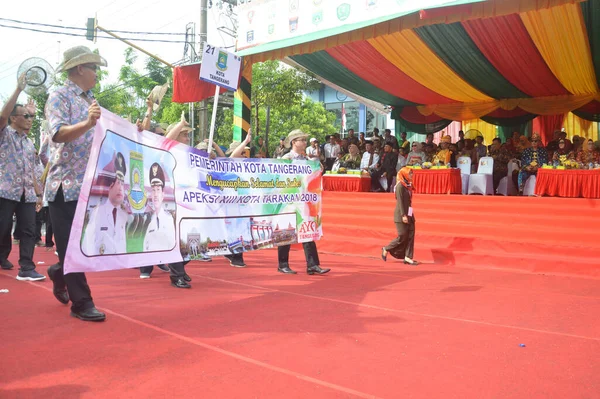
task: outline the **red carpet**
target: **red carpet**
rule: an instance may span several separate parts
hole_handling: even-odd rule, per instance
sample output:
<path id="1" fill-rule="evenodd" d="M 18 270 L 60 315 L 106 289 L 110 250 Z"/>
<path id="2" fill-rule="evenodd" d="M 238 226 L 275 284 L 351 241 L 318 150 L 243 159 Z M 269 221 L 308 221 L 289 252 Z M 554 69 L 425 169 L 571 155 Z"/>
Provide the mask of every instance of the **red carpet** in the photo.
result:
<path id="1" fill-rule="evenodd" d="M 441 195 L 415 195 L 414 204 L 416 219 L 416 258 L 445 265 L 460 265 L 469 267 L 502 268 L 544 273 L 579 275 L 600 277 L 600 242 L 596 228 L 600 223 L 600 200 L 553 198 L 532 198 L 524 197 Z M 323 205 L 324 237 L 319 249 L 328 253 L 379 257 L 381 247 L 389 242 L 396 234 L 393 222 L 394 196 L 389 194 L 325 192 Z"/>
<path id="2" fill-rule="evenodd" d="M 233 269 L 222 259 L 187 266 L 194 288 L 187 290 L 171 288 L 166 274 L 155 269 L 151 280 L 140 280 L 137 269 L 87 275 L 98 307 L 109 314 L 106 323 L 85 323 L 68 316 L 68 308 L 52 298 L 50 282 L 30 283 L 15 281 L 16 270 L 0 272 L 0 288 L 10 292 L 0 294 L 1 333 L 0 360 L 0 398 L 352 398 L 356 397 L 407 398 L 594 398 L 600 391 L 600 323 L 595 322 L 600 311 L 600 279 L 528 273 L 494 269 L 534 270 L 543 266 L 524 267 L 528 261 L 558 253 L 543 253 L 544 245 L 550 248 L 560 240 L 544 243 L 536 236 L 517 234 L 518 240 L 510 241 L 506 235 L 509 229 L 525 230 L 497 217 L 489 219 L 499 227 L 477 239 L 470 227 L 462 238 L 452 239 L 452 228 L 460 228 L 460 201 L 482 215 L 491 209 L 521 213 L 528 199 L 517 199 L 513 208 L 494 198 L 460 199 L 452 197 L 419 197 L 416 201 L 419 258 L 432 261 L 416 268 L 376 259 L 378 243 L 392 238 L 389 195 L 369 195 L 332 206 L 333 195 L 325 194 L 325 239 L 317 245 L 332 252 L 343 239 L 341 225 L 354 226 L 346 228 L 345 254 L 357 252 L 360 256 L 321 255 L 322 266 L 334 269 L 327 276 L 307 276 L 303 270 L 303 251 L 292 251 L 291 266 L 301 273 L 294 276 L 277 274 L 274 250 L 259 251 L 246 255 L 248 269 Z M 568 249 L 560 274 L 570 272 L 567 256 L 585 259 L 599 249 L 591 245 L 577 247 L 577 238 L 569 237 L 561 244 Z M 528 218 L 567 220 L 549 210 L 562 201 L 531 199 L 538 212 L 529 211 Z M 41 273 L 55 261 L 55 255 L 38 248 L 35 256 Z M 560 211 L 576 211 L 583 221 L 592 205 L 580 199 Z M 356 229 L 361 207 L 369 208 L 368 228 Z M 331 212 L 356 205 L 344 220 Z M 427 217 L 428 210 L 448 217 L 436 223 Z M 485 254 L 491 261 L 473 265 L 469 262 Z M 504 265 L 494 263 L 494 250 L 507 261 Z M 591 267 L 576 269 L 592 277 Z M 16 264 L 15 250 L 10 259 Z"/>

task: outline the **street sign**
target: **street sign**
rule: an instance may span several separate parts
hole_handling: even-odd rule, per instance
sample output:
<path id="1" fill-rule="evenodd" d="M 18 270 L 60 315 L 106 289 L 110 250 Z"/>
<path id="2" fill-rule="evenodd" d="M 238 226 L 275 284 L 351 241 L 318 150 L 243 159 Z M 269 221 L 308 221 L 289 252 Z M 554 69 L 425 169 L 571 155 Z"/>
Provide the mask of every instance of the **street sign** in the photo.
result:
<path id="1" fill-rule="evenodd" d="M 241 61 L 241 57 L 224 49 L 219 48 L 206 43 L 204 48 L 200 72 L 200 79 L 228 89 L 232 91 L 236 91 L 238 87 L 240 74 Z"/>

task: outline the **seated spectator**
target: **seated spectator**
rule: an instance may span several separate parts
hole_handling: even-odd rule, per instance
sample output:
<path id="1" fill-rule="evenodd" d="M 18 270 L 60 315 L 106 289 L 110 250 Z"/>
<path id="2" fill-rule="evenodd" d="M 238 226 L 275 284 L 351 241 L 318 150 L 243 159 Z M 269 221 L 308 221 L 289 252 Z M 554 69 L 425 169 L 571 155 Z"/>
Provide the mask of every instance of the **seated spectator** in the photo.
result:
<path id="1" fill-rule="evenodd" d="M 591 164 L 595 164 L 600 163 L 600 153 L 594 147 L 594 143 L 592 139 L 588 139 L 586 144 L 577 154 L 577 161 L 585 168 L 589 168 Z"/>
<path id="2" fill-rule="evenodd" d="M 503 147 L 500 138 L 494 138 L 490 150 L 490 156 L 494 159 L 493 172 L 493 176 L 494 192 L 498 187 L 499 183 L 502 178 L 507 176 L 508 172 L 508 164 L 511 158 L 510 154 L 504 146 Z"/>
<path id="3" fill-rule="evenodd" d="M 346 155 L 347 154 L 349 153 L 349 141 L 347 138 L 343 138 L 340 145 L 342 154 Z"/>
<path id="4" fill-rule="evenodd" d="M 377 192 L 393 190 L 392 184 L 391 184 L 396 174 L 396 169 L 398 154 L 394 153 L 390 144 L 385 144 L 383 152 L 376 170 L 371 174 L 371 182 L 372 190 Z M 383 176 L 387 181 L 387 187 L 385 190 L 379 181 Z"/>
<path id="5" fill-rule="evenodd" d="M 576 158 L 573 152 L 567 150 L 567 145 L 565 139 L 560 138 L 558 142 L 558 148 L 553 154 L 552 160 L 555 165 L 559 165 L 563 166 L 567 160 L 572 160 Z"/>
<path id="6" fill-rule="evenodd" d="M 520 158 L 522 155 L 524 151 L 532 146 L 527 137 L 523 135 L 519 137 L 519 141 L 516 147 L 516 156 Z M 536 134 L 538 133 L 534 133 L 534 135 Z"/>
<path id="7" fill-rule="evenodd" d="M 437 145 L 433 142 L 433 133 L 427 133 L 426 137 L 426 141 L 422 144 L 422 150 L 426 155 L 426 161 L 431 162 L 432 162 L 434 157 L 438 150 L 438 149 Z"/>
<path id="8" fill-rule="evenodd" d="M 539 168 L 543 165 L 548 163 L 548 157 L 546 149 L 541 146 L 540 136 L 535 132 L 532 136 L 531 147 L 525 149 L 521 156 L 521 170 L 518 177 L 519 192 L 522 194 L 525 183 L 530 176 L 536 175 Z"/>
<path id="9" fill-rule="evenodd" d="M 426 154 L 422 151 L 422 147 L 421 143 L 415 142 L 413 142 L 412 145 L 411 149 L 413 149 L 409 153 L 407 157 L 407 165 L 412 166 L 416 165 L 420 165 L 425 162 L 426 162 Z"/>
<path id="10" fill-rule="evenodd" d="M 451 142 L 451 137 L 448 135 L 444 135 L 441 140 L 439 149 L 433 159 L 434 164 L 446 165 L 450 165 L 452 160 L 453 154 L 449 149 Z"/>
<path id="11" fill-rule="evenodd" d="M 375 149 L 372 140 L 366 140 L 366 150 L 362 157 L 360 168 L 364 171 L 371 172 L 376 169 L 376 167 L 379 161 L 379 155 L 375 153 Z"/>
<path id="12" fill-rule="evenodd" d="M 476 149 L 477 157 L 476 161 L 478 162 L 478 160 L 488 155 L 487 154 L 488 150 L 484 143 L 484 138 L 481 136 L 477 136 L 475 140 L 476 140 L 475 149 Z"/>
<path id="13" fill-rule="evenodd" d="M 358 146 L 354 144 L 349 144 L 349 153 L 344 155 L 341 160 L 341 166 L 350 169 L 359 169 L 361 162 L 362 158 L 359 151 Z"/>
<path id="14" fill-rule="evenodd" d="M 397 166 L 396 170 L 400 170 L 402 168 L 407 165 L 408 160 L 407 156 L 408 154 L 406 148 L 405 148 L 401 146 L 399 149 L 398 154 L 398 159 Z"/>
<path id="15" fill-rule="evenodd" d="M 395 136 L 392 135 L 390 129 L 385 129 L 384 132 L 384 140 L 385 144 L 389 144 L 391 145 L 393 150 L 397 150 L 399 147 L 398 141 Z"/>

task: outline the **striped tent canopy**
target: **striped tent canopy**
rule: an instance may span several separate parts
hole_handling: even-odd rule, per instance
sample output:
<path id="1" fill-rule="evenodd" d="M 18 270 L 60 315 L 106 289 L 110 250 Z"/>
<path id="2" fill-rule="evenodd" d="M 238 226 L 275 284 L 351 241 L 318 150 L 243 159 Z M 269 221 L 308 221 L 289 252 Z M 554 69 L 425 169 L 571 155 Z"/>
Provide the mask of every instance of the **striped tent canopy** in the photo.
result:
<path id="1" fill-rule="evenodd" d="M 259 46 L 239 52 L 256 62 L 272 59 L 289 59 L 338 86 L 365 98 L 393 107 L 392 117 L 414 127 L 435 126 L 442 128 L 451 122 L 479 119 L 495 125 L 509 126 L 530 121 L 535 117 L 572 113 L 585 120 L 600 122 L 600 0 L 487 0 L 475 3 L 426 10 L 351 31 L 285 47 L 265 50 Z"/>

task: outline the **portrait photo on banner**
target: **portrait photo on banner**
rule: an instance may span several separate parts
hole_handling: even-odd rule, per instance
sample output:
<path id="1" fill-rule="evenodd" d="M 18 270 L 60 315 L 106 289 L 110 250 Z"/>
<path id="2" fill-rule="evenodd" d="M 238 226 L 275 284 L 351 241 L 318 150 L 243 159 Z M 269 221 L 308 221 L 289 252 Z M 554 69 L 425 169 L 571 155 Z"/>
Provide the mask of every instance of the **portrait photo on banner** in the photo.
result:
<path id="1" fill-rule="evenodd" d="M 185 260 L 194 260 L 199 259 L 203 256 L 217 256 L 228 255 L 283 245 L 298 243 L 295 213 L 283 213 L 274 215 L 246 216 L 219 218 L 182 218 L 180 222 L 180 249 Z"/>
<path id="2" fill-rule="evenodd" d="M 170 251 L 176 246 L 176 208 L 173 173 L 176 163 L 175 159 L 169 152 L 140 144 L 130 140 L 108 129 L 101 146 L 89 196 L 82 233 L 81 244 L 82 253 L 89 257 L 147 252 Z"/>

